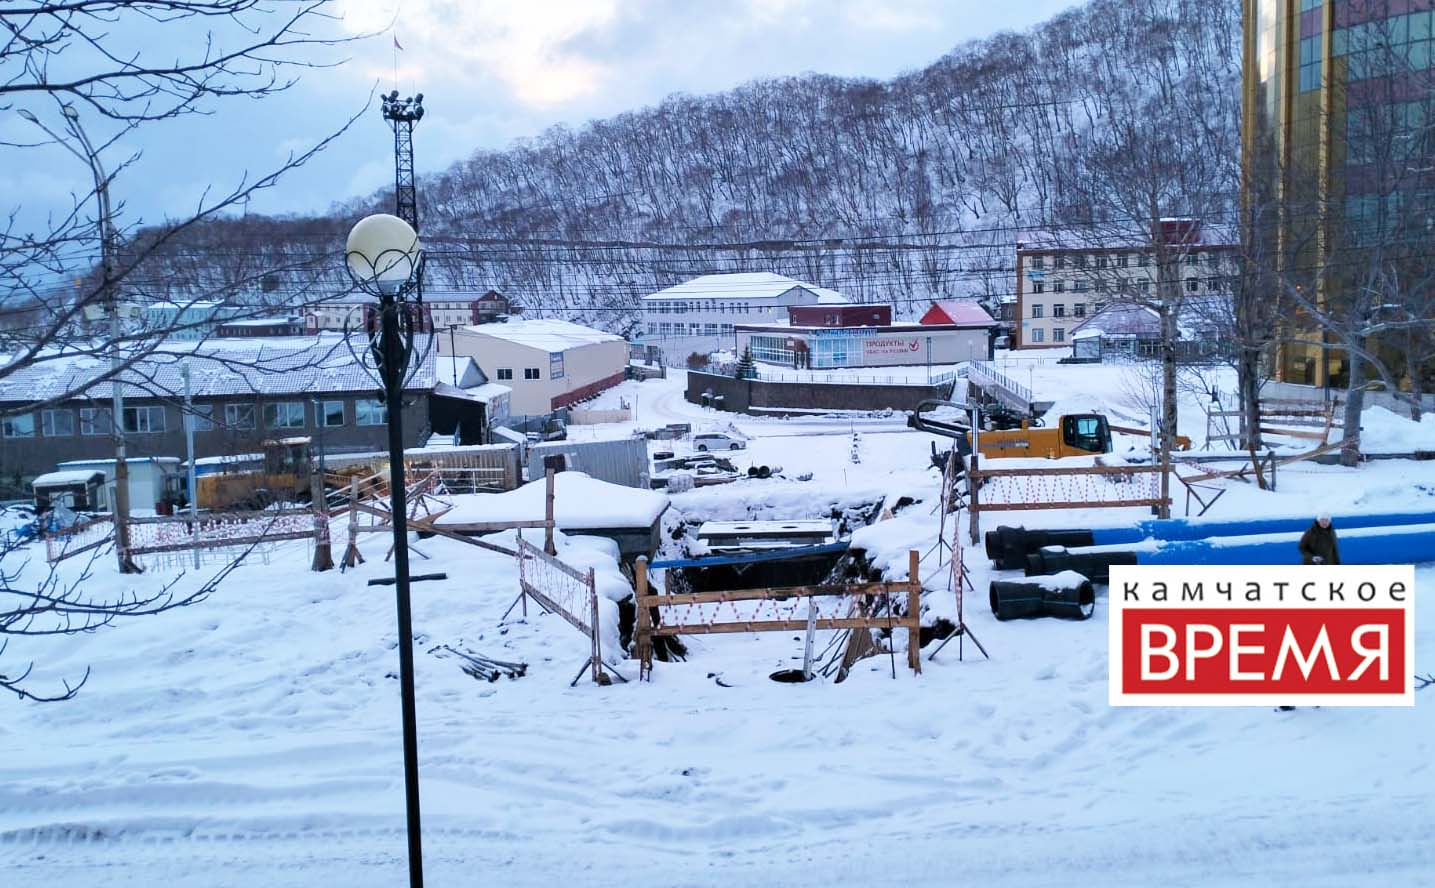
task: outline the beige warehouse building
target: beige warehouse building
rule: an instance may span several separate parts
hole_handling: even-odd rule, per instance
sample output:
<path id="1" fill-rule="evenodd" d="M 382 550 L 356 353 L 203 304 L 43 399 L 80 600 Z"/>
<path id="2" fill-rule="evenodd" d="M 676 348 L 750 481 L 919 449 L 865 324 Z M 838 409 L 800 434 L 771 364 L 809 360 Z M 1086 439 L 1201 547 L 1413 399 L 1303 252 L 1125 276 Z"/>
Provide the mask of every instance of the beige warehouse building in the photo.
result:
<path id="1" fill-rule="evenodd" d="M 489 381 L 511 387 L 510 413 L 515 415 L 538 416 L 577 403 L 623 381 L 628 361 L 628 343 L 619 336 L 558 319 L 532 319 L 457 328 L 452 336 L 436 336 L 440 355 L 455 354 L 472 358 Z"/>

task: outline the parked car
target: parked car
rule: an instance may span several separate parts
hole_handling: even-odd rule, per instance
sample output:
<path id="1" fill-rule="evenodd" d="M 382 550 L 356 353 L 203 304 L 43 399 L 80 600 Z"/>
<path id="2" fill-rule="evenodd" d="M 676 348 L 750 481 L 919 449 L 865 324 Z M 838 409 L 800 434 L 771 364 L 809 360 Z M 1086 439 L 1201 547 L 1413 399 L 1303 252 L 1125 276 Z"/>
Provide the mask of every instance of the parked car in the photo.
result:
<path id="1" fill-rule="evenodd" d="M 746 441 L 739 437 L 725 433 L 702 433 L 693 436 L 693 446 L 696 451 L 703 452 L 718 450 L 740 450 L 746 448 Z"/>

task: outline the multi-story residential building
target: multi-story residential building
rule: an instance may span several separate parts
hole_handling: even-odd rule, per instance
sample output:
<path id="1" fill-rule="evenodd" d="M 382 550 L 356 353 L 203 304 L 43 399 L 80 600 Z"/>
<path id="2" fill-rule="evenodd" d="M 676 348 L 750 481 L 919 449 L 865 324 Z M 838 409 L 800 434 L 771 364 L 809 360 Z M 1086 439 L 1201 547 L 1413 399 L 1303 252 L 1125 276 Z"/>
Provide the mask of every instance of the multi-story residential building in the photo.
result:
<path id="1" fill-rule="evenodd" d="M 1435 217 L 1435 35 L 1435 4 L 1430 0 L 1245 0 L 1243 111 L 1243 213 L 1256 224 L 1257 259 L 1268 277 L 1274 312 L 1294 335 L 1282 336 L 1274 365 L 1277 380 L 1311 386 L 1349 385 L 1349 359 L 1334 337 L 1311 322 L 1310 304 L 1329 316 L 1358 318 L 1374 310 L 1399 323 L 1422 313 L 1402 302 L 1413 281 L 1428 278 L 1428 258 Z M 1363 345 L 1387 356 L 1386 366 L 1408 380 L 1409 365 L 1394 338 Z M 1382 281 L 1401 281 L 1401 286 L 1381 294 Z M 1435 366 L 1425 369 L 1435 383 Z"/>
<path id="2" fill-rule="evenodd" d="M 1158 272 L 1151 244 L 1093 246 L 1074 244 L 1050 235 L 1036 235 L 1018 243 L 1016 255 L 1016 300 L 1012 323 L 1016 333 L 1013 348 L 1070 348 L 1069 334 L 1092 315 L 1113 303 L 1150 301 L 1156 298 Z M 1172 240 L 1179 241 L 1174 274 L 1186 296 L 1228 294 L 1239 268 L 1239 248 L 1227 242 L 1214 241 L 1198 222 L 1187 220 L 1168 220 L 1162 223 Z"/>
<path id="3" fill-rule="evenodd" d="M 646 296 L 642 300 L 641 332 L 644 343 L 660 345 L 670 357 L 681 359 L 694 352 L 704 354 L 720 349 L 734 347 L 734 331 L 738 325 L 769 325 L 786 323 L 790 306 L 844 304 L 850 301 L 839 292 L 773 273 L 759 272 L 706 275 Z"/>
<path id="4" fill-rule="evenodd" d="M 522 309 L 501 293 L 490 289 L 478 297 L 437 293 L 426 295 L 423 301 L 423 314 L 418 326 L 423 331 L 438 331 L 446 328 L 494 322 L 521 313 Z M 310 332 L 335 331 L 364 329 L 367 316 L 374 311 L 375 300 L 363 293 L 349 293 L 320 302 L 307 308 L 306 326 Z"/>

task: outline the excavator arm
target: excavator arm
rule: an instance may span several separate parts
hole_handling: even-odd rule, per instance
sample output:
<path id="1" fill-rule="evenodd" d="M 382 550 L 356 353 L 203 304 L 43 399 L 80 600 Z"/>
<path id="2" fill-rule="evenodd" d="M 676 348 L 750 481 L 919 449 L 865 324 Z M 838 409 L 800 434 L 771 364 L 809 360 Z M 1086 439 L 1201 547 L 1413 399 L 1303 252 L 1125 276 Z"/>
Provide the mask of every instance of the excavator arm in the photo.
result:
<path id="1" fill-rule="evenodd" d="M 970 424 L 963 413 L 961 420 L 953 421 L 937 420 L 924 415 L 940 407 L 950 407 L 963 411 L 967 410 L 967 405 L 940 399 L 928 399 L 919 403 L 914 411 L 908 413 L 907 424 L 911 428 L 954 439 L 958 454 L 962 456 L 970 455 Z"/>

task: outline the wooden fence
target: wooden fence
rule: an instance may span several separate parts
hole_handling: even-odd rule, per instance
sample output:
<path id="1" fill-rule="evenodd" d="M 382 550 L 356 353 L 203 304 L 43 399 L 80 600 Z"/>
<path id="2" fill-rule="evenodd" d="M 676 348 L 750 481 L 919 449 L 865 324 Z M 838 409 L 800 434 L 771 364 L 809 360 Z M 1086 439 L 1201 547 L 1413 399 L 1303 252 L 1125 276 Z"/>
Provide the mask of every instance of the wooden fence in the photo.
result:
<path id="1" fill-rule="evenodd" d="M 527 599 L 531 598 L 544 609 L 561 617 L 585 635 L 590 640 L 590 658 L 584 668 L 590 669 L 594 683 L 605 685 L 611 683 L 604 669 L 601 650 L 599 608 L 593 569 L 579 571 L 525 540 L 519 535 L 517 552 L 523 613 L 527 616 Z M 581 670 L 570 684 L 575 684 L 582 674 Z"/>
<path id="2" fill-rule="evenodd" d="M 44 533 L 47 562 L 52 564 L 95 549 L 112 542 L 114 534 L 113 520 L 110 515 L 101 515 L 61 530 Z"/>
<path id="3" fill-rule="evenodd" d="M 1136 507 L 1163 507 L 1163 511 L 1169 511 L 1169 465 L 1041 467 L 1001 469 L 980 469 L 973 458 L 973 467 L 967 471 L 969 496 L 970 538 L 973 545 L 980 541 L 980 516 L 981 512 Z"/>
<path id="4" fill-rule="evenodd" d="M 885 582 L 783 587 L 668 594 L 652 592 L 648 580 L 648 559 L 641 555 L 637 562 L 635 653 L 640 662 L 640 677 L 651 676 L 654 637 L 665 636 L 780 631 L 805 631 L 810 625 L 817 630 L 904 628 L 907 632 L 908 664 L 914 673 L 920 673 L 920 596 L 919 553 L 915 549 L 909 552 L 909 579 L 904 582 Z M 811 620 L 797 609 L 818 598 L 841 599 Z M 905 597 L 906 614 L 896 614 L 893 603 Z M 877 600 L 887 599 L 887 613 L 875 614 Z M 736 603 L 758 602 L 744 613 Z M 772 612 L 764 618 L 763 609 Z"/>

